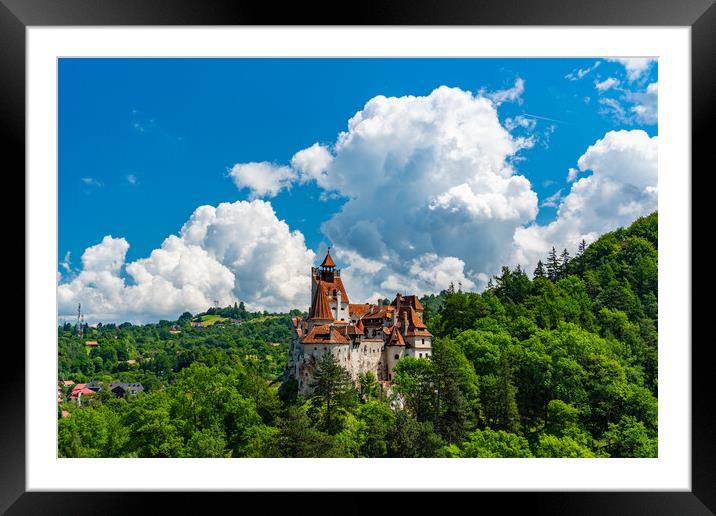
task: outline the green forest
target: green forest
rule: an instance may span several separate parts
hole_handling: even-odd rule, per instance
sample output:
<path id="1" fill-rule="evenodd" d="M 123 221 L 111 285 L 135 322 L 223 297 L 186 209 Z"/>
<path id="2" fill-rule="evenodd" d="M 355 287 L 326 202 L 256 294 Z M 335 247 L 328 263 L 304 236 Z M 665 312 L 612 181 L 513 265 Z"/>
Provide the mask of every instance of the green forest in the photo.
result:
<path id="1" fill-rule="evenodd" d="M 85 326 L 81 338 L 69 322 L 58 328 L 58 380 L 82 383 L 99 380 L 105 388 L 82 399 L 81 406 L 69 400 L 73 386 L 61 387 L 58 406 L 58 456 L 63 457 L 648 457 L 657 457 L 657 342 L 658 220 L 656 211 L 587 245 L 582 242 L 576 256 L 553 248 L 533 272 L 505 266 L 482 293 L 464 292 L 459 284 L 423 299 L 425 323 L 434 336 L 432 360 L 405 358 L 396 365 L 392 392 L 383 392 L 372 373 L 361 375 L 356 385 L 329 353 L 319 364 L 311 397 L 299 396 L 294 381 L 283 382 L 292 314 L 252 313 L 239 306 L 211 309 L 203 314 L 184 313 L 178 320 L 142 325 L 132 324 Z M 107 387 L 112 381 L 142 383 L 144 391 L 118 398 Z"/>

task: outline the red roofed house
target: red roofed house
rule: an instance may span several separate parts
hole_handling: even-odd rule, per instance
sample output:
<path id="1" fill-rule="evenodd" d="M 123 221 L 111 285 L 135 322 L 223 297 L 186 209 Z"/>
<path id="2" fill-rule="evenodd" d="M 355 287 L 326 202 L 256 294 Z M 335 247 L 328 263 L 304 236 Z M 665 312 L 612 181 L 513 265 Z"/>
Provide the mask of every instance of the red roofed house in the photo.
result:
<path id="1" fill-rule="evenodd" d="M 392 303 L 384 306 L 381 299 L 376 303 L 351 304 L 341 278 L 341 272 L 336 266 L 329 251 L 320 266 L 311 268 L 311 305 L 306 319 L 296 317 L 292 318 L 292 335 L 285 375 L 298 381 L 300 393 L 308 394 L 313 373 L 320 358 L 326 353 L 332 353 L 355 381 L 361 372 L 372 371 L 383 385 L 390 385 L 395 365 L 402 357 L 427 358 L 432 354 L 432 337 L 422 319 L 424 309 L 417 296 L 404 296 L 398 293 Z"/>
<path id="2" fill-rule="evenodd" d="M 81 398 L 85 396 L 95 394 L 95 391 L 87 387 L 87 384 L 82 383 L 76 385 L 73 389 L 69 398 L 71 402 L 75 402 L 79 405 L 81 405 Z"/>
<path id="3" fill-rule="evenodd" d="M 91 340 L 87 340 L 89 341 L 85 341 L 85 345 L 88 346 L 97 346 L 99 345 L 97 341 Z"/>

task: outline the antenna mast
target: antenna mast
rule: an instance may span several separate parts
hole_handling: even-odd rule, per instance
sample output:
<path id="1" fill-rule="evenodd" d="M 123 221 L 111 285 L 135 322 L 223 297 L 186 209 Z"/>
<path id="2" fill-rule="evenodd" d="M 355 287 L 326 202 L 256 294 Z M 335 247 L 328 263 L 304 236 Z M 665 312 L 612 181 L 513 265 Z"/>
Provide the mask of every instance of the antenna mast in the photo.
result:
<path id="1" fill-rule="evenodd" d="M 77 315 L 77 319 L 76 330 L 77 334 L 81 337 L 83 336 L 83 317 L 81 313 L 81 304 L 82 303 L 78 304 Z"/>

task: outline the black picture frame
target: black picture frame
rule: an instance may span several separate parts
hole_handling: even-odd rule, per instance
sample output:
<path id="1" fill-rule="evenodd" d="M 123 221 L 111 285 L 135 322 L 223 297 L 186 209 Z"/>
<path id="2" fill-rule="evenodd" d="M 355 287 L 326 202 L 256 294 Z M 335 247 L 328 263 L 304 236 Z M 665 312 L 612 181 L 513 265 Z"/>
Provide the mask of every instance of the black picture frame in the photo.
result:
<path id="1" fill-rule="evenodd" d="M 716 7 L 713 0 L 599 0 L 536 0 L 519 2 L 514 0 L 469 0 L 366 2 L 352 4 L 324 3 L 289 3 L 183 0 L 0 0 L 0 113 L 6 162 L 9 156 L 14 168 L 8 167 L 17 182 L 14 191 L 24 191 L 25 141 L 25 30 L 27 26 L 101 25 L 410 25 L 691 26 L 692 92 L 692 169 L 708 173 L 707 156 L 710 150 L 707 128 L 713 123 L 716 76 Z M 713 514 L 716 508 L 716 426 L 711 415 L 712 400 L 711 363 L 707 358 L 711 339 L 692 339 L 692 488 L 691 492 L 473 493 L 467 507 L 474 508 L 488 501 L 500 503 L 501 510 L 511 512 L 519 506 L 528 505 L 530 513 L 563 514 Z M 185 513 L 197 496 L 205 507 L 221 507 L 216 501 L 234 504 L 239 496 L 244 508 L 267 498 L 265 494 L 233 493 L 194 494 L 190 493 L 146 494 L 63 492 L 26 492 L 25 475 L 25 352 L 16 340 L 4 346 L 0 417 L 0 511 L 9 514 L 127 514 L 148 511 L 154 498 Z M 341 505 L 354 513 L 367 502 L 364 493 L 341 494 Z M 425 493 L 398 497 L 404 506 L 425 503 Z M 309 500 L 316 494 L 294 494 L 293 507 Z M 273 510 L 288 510 L 288 506 L 272 501 Z M 313 504 L 311 512 L 320 511 L 318 504 Z M 68 470 L 68 475 L 82 473 Z M 691 276 L 683 279 L 691 284 Z M 26 307 L 25 322 L 30 309 Z M 81 490 L 81 475 L 77 487 Z"/>

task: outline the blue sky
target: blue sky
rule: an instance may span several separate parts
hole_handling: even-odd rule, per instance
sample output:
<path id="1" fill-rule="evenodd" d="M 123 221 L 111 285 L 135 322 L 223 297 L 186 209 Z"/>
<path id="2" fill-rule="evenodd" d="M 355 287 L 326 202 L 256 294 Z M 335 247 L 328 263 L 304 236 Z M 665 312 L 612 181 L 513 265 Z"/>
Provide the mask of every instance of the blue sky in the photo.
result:
<path id="1" fill-rule="evenodd" d="M 68 285 L 82 273 L 81 255 L 109 235 L 129 242 L 121 261 L 126 264 L 149 256 L 170 235 L 175 235 L 199 206 L 263 199 L 289 227 L 305 236 L 305 248 L 319 253 L 328 242 L 340 247 L 322 225 L 339 213 L 352 194 L 344 188 L 332 188 L 298 174 L 275 194 L 262 194 L 229 173 L 238 164 L 265 162 L 276 167 L 289 167 L 294 154 L 317 143 L 335 156 L 338 134 L 348 130 L 348 121 L 375 97 L 429 97 L 437 87 L 446 86 L 492 100 L 500 125 L 513 137 L 530 141 L 505 159 L 514 173 L 527 179 L 538 200 L 535 216 L 520 219 L 520 226 L 547 226 L 557 219 L 558 208 L 575 184 L 567 176 L 587 150 L 611 131 L 644 131 L 650 139 L 658 135 L 655 117 L 657 70 L 656 62 L 594 59 L 61 59 L 59 63 L 59 283 Z M 74 286 L 72 302 L 80 298 L 82 289 L 94 288 L 89 297 L 103 294 L 93 282 Z M 340 265 L 357 267 L 356 256 L 338 255 Z M 456 255 L 469 265 L 476 286 L 479 264 Z M 130 285 L 137 281 L 123 267 L 116 274 Z M 113 312 L 108 301 L 99 312 L 110 318 Z M 352 241 L 353 251 L 373 260 Z M 381 289 L 363 285 L 365 292 Z M 119 309 L 116 317 L 131 316 Z M 580 178 L 596 172 L 583 170 Z"/>

